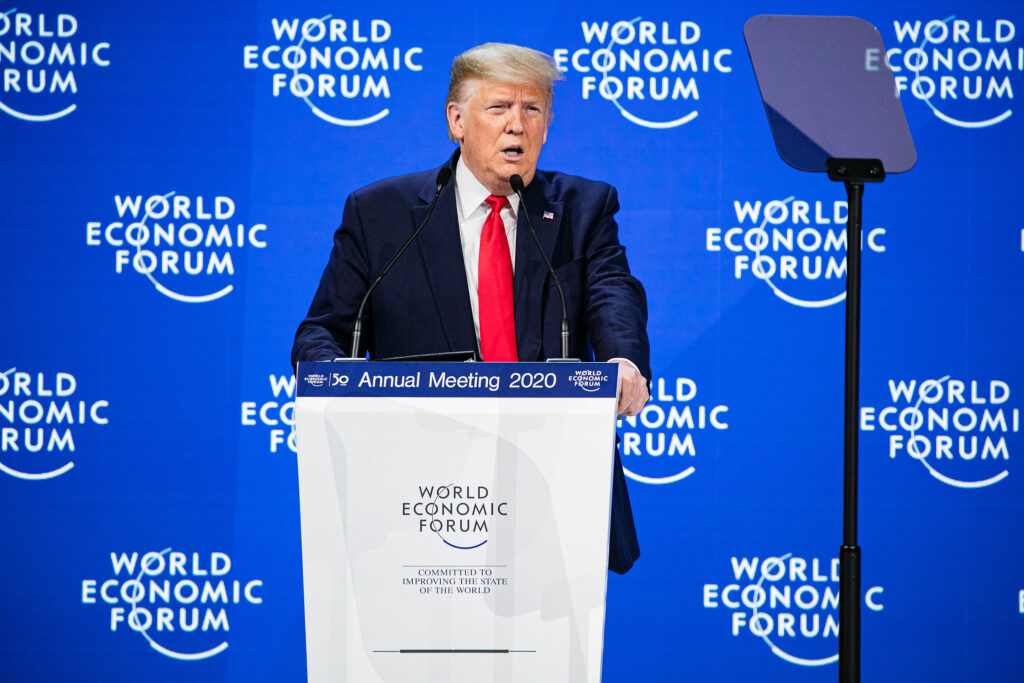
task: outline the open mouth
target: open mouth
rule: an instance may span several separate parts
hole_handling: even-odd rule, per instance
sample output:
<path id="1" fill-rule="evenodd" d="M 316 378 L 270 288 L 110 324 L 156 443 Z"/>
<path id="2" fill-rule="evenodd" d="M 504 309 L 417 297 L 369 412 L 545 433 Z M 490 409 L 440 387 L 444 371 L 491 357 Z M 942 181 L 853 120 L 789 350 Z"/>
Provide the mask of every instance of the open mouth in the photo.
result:
<path id="1" fill-rule="evenodd" d="M 516 146 L 510 146 L 502 150 L 502 154 L 507 158 L 511 160 L 516 160 L 520 159 L 523 155 L 524 151 L 522 147 Z"/>

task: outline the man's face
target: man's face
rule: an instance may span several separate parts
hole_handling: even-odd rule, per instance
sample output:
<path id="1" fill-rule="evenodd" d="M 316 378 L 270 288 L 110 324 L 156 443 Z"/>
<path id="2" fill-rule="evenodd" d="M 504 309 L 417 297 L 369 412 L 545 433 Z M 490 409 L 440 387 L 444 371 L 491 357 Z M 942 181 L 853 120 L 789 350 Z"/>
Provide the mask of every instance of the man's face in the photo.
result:
<path id="1" fill-rule="evenodd" d="M 454 136 L 461 145 L 463 161 L 478 180 L 494 195 L 506 195 L 511 192 L 509 177 L 519 174 L 527 185 L 534 176 L 540 152 L 546 140 L 549 115 L 545 93 L 541 89 L 527 85 L 477 81 L 469 81 L 465 85 L 470 95 L 463 103 L 449 102 L 447 109 L 448 122 Z"/>

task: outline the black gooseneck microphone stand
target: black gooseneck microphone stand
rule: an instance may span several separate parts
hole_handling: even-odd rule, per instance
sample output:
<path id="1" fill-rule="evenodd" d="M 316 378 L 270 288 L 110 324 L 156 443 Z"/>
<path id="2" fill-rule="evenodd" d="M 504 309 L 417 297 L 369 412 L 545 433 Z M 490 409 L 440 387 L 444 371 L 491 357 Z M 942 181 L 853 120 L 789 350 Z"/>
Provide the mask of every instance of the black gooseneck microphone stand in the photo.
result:
<path id="1" fill-rule="evenodd" d="M 563 316 L 561 322 L 561 357 L 556 359 L 548 359 L 549 362 L 578 362 L 579 359 L 569 357 L 569 324 L 566 304 L 563 290 L 556 276 L 550 261 L 545 253 L 534 229 L 526 206 L 523 192 L 525 187 L 522 178 L 517 174 L 513 174 L 510 178 L 510 185 L 519 197 L 520 201 L 520 210 L 524 213 L 529 230 L 537 249 L 541 256 L 550 276 L 556 287 L 560 298 Z"/>
<path id="2" fill-rule="evenodd" d="M 359 345 L 361 337 L 363 314 L 365 306 L 372 292 L 402 255 L 415 240 L 429 220 L 437 204 L 441 191 L 451 178 L 452 172 L 451 167 L 446 165 L 441 167 L 438 172 L 435 183 L 436 187 L 434 195 L 428 211 L 423 221 L 416 229 L 369 287 L 360 303 L 353 330 L 351 350 L 348 360 L 361 360 L 362 358 L 359 354 Z"/>

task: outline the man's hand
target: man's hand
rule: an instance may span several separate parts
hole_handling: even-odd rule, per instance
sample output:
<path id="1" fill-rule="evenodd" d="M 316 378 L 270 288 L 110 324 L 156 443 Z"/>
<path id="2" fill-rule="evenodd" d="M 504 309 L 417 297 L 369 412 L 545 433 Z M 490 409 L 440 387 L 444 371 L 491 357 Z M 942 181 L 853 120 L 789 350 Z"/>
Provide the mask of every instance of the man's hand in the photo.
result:
<path id="1" fill-rule="evenodd" d="M 638 415 L 650 398 L 646 379 L 633 364 L 623 359 L 614 359 L 619 365 L 618 381 L 619 385 L 619 397 L 617 411 L 619 418 Z"/>

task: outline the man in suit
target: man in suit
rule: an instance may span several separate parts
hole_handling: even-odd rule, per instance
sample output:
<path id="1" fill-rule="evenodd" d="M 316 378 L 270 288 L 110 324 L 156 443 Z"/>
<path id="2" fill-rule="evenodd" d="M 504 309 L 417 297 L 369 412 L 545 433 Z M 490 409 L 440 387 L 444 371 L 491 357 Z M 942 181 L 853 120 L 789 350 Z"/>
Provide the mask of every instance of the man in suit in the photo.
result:
<path id="1" fill-rule="evenodd" d="M 441 190 L 435 212 L 415 242 L 375 289 L 366 307 L 363 341 L 371 357 L 380 358 L 478 350 L 484 361 L 541 361 L 561 356 L 560 337 L 562 310 L 559 296 L 527 227 L 525 212 L 529 212 L 538 238 L 564 290 L 571 331 L 570 355 L 585 360 L 618 362 L 620 382 L 619 415 L 637 415 L 649 398 L 649 345 L 646 332 L 646 296 L 640 283 L 631 276 L 613 217 L 619 206 L 615 190 L 607 184 L 536 169 L 552 115 L 553 81 L 563 77 L 546 56 L 529 48 L 491 43 L 458 55 L 453 64 L 446 109 L 449 137 L 460 145 L 447 163 L 455 179 Z M 347 201 L 331 255 L 307 316 L 297 330 L 291 362 L 332 360 L 347 353 L 360 301 L 369 286 L 425 217 L 436 189 L 437 169 L 384 180 L 352 193 Z M 625 479 L 616 453 L 609 560 L 609 568 L 622 574 L 630 568 L 639 553 Z M 525 185 L 523 206 L 509 183 L 517 173 Z"/>

